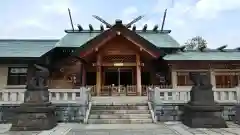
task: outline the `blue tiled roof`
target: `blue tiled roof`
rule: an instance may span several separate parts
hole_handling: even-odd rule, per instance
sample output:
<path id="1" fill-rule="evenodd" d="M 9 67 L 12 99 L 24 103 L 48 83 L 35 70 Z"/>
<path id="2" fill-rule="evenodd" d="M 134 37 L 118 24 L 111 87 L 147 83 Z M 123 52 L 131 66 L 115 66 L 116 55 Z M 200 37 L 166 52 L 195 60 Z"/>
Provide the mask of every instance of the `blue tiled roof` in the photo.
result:
<path id="1" fill-rule="evenodd" d="M 184 60 L 184 61 L 189 60 L 212 60 L 216 61 L 221 60 L 225 61 L 224 60 L 228 61 L 233 60 L 240 60 L 240 51 L 232 49 L 233 50 L 228 50 L 221 52 L 223 51 L 215 50 L 207 50 L 200 52 L 202 51 L 191 51 L 179 52 L 172 54 L 165 55 L 163 59 L 168 60 L 175 60 L 179 61 Z"/>
<path id="2" fill-rule="evenodd" d="M 55 44 L 59 41 L 57 40 L 0 40 L 0 57 L 40 57 L 55 47 Z"/>
<path id="3" fill-rule="evenodd" d="M 61 39 L 60 40 L 56 45 L 56 47 L 79 47 L 83 45 L 88 41 L 94 38 L 98 35 L 100 34 L 100 32 L 98 33 L 69 33 L 67 34 Z"/>
<path id="4" fill-rule="evenodd" d="M 136 33 L 153 44 L 154 45 L 160 48 L 177 48 L 180 46 L 178 42 L 174 39 L 167 33 L 163 33 L 149 32 L 136 31 Z M 99 32 L 95 32 L 91 33 L 87 32 L 71 33 L 66 34 L 56 45 L 58 47 L 79 47 L 95 37 L 101 33 L 100 30 Z"/>

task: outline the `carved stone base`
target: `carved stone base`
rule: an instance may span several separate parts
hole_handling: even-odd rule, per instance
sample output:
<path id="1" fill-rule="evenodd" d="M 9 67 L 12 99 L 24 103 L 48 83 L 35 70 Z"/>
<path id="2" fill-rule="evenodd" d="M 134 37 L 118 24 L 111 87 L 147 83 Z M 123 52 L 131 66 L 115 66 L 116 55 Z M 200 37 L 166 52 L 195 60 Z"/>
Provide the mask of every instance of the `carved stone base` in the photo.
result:
<path id="1" fill-rule="evenodd" d="M 12 122 L 12 126 L 10 130 L 13 131 L 35 131 L 48 130 L 54 128 L 57 124 L 55 113 L 55 105 L 54 107 L 51 103 L 39 104 L 24 103 L 20 105 L 20 107 L 9 110 L 13 112 L 16 114 L 15 117 Z"/>
<path id="2" fill-rule="evenodd" d="M 235 118 L 236 119 L 234 119 L 236 124 L 240 125 L 240 105 L 236 105 L 235 110 L 236 108 Z"/>
<path id="3" fill-rule="evenodd" d="M 225 121 L 221 116 L 221 112 L 223 109 L 223 107 L 215 105 L 216 106 L 193 106 L 188 104 L 184 106 L 184 111 L 182 121 L 182 123 L 189 127 L 194 128 L 227 128 L 226 122 Z"/>
<path id="4" fill-rule="evenodd" d="M 24 104 L 28 103 L 41 104 L 48 103 L 49 99 L 49 94 L 48 90 L 43 90 L 45 91 L 41 90 L 36 90 L 34 91 L 27 91 L 25 92 L 24 101 L 25 103 Z"/>

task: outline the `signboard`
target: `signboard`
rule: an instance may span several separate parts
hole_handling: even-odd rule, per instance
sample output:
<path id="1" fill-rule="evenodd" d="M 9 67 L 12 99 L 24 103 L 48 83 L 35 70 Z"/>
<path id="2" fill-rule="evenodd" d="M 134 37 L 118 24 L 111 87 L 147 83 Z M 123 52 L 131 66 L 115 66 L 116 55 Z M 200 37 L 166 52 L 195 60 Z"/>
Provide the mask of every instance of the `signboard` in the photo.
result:
<path id="1" fill-rule="evenodd" d="M 123 66 L 123 63 L 114 63 L 114 66 Z"/>

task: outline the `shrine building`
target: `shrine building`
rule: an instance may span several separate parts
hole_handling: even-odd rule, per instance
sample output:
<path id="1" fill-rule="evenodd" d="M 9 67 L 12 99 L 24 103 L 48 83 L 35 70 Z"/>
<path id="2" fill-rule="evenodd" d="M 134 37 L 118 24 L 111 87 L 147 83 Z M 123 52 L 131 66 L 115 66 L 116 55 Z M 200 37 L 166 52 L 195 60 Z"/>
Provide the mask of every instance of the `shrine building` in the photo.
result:
<path id="1" fill-rule="evenodd" d="M 147 96 L 147 87 L 152 86 L 157 86 L 163 89 L 190 89 L 192 84 L 189 78 L 189 72 L 193 71 L 200 72 L 203 74 L 210 73 L 211 81 L 214 89 L 227 89 L 231 90 L 239 85 L 240 65 L 240 48 L 232 49 L 228 49 L 224 46 L 215 49 L 201 48 L 194 50 L 187 50 L 182 46 L 170 35 L 171 30 L 166 30 L 160 29 L 156 26 L 150 30 L 146 25 L 141 29 L 136 29 L 136 26 L 126 26 L 121 20 L 117 20 L 114 24 L 105 29 L 102 25 L 97 31 L 90 24 L 88 30 L 83 29 L 80 25 L 74 30 L 65 30 L 66 35 L 60 39 L 55 40 L 37 39 L 0 39 L 0 88 L 12 90 L 15 89 L 25 89 L 26 84 L 31 76 L 33 64 L 39 64 L 48 68 L 50 72 L 48 84 L 49 89 L 62 89 L 63 91 L 67 89 L 78 89 L 83 86 L 92 88 L 91 92 L 93 96 Z"/>

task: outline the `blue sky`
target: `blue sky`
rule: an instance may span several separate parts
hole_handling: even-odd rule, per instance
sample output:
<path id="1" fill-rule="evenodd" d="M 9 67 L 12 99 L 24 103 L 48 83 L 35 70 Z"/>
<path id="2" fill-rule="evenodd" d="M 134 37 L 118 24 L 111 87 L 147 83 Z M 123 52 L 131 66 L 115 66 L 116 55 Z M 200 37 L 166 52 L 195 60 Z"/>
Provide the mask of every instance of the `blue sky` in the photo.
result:
<path id="1" fill-rule="evenodd" d="M 165 8 L 169 8 L 166 21 L 165 29 L 171 29 L 172 31 L 171 35 L 181 44 L 193 36 L 201 36 L 207 40 L 209 48 L 215 48 L 222 45 L 227 44 L 229 48 L 232 48 L 240 46 L 240 42 L 238 41 L 240 38 L 240 16 L 239 18 L 240 10 L 240 0 L 119 0 L 58 0 L 2 0 L 0 3 L 0 15 L 1 19 L 0 24 L 0 39 L 16 39 L 14 38 L 23 39 L 36 39 L 40 38 L 49 39 L 58 39 L 65 35 L 64 30 L 71 27 L 68 15 L 67 8 L 71 8 L 74 24 L 81 24 L 84 28 L 88 28 L 88 24 L 90 23 L 95 27 L 99 28 L 100 23 L 91 16 L 96 15 L 100 16 L 110 23 L 114 23 L 114 19 L 122 19 L 125 24 L 138 15 L 145 15 L 145 18 L 140 21 L 136 24 L 139 29 L 143 27 L 144 24 L 148 24 L 150 30 L 156 24 L 161 25 L 162 16 Z"/>

